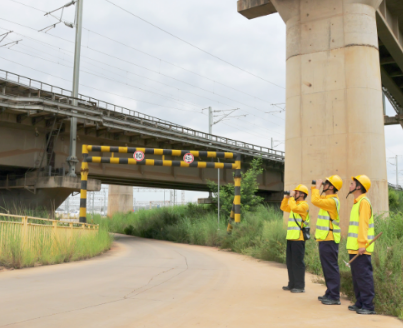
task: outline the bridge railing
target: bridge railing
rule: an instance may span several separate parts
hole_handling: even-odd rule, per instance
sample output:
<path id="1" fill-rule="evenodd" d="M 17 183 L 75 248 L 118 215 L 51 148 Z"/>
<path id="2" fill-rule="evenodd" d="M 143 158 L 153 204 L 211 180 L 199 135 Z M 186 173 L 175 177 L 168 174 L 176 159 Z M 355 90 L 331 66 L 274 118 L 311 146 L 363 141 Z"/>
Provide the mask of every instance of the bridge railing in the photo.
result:
<path id="1" fill-rule="evenodd" d="M 125 115 L 140 121 L 141 124 L 165 130 L 187 135 L 193 138 L 197 138 L 209 143 L 212 147 L 222 145 L 224 145 L 237 151 L 241 151 L 245 154 L 249 154 L 253 156 L 261 156 L 264 158 L 282 162 L 286 154 L 282 151 L 276 150 L 266 147 L 259 146 L 240 141 L 235 140 L 220 136 L 213 135 L 182 126 L 169 121 L 164 120 L 136 111 L 104 101 L 91 97 L 79 94 L 79 100 L 83 101 L 86 105 L 94 107 L 94 110 L 98 109 L 102 109 Z M 39 81 L 3 70 L 0 70 L 0 79 L 47 92 L 64 96 L 70 98 L 70 103 L 72 102 L 71 91 Z M 99 115 L 99 110 L 97 114 Z"/>

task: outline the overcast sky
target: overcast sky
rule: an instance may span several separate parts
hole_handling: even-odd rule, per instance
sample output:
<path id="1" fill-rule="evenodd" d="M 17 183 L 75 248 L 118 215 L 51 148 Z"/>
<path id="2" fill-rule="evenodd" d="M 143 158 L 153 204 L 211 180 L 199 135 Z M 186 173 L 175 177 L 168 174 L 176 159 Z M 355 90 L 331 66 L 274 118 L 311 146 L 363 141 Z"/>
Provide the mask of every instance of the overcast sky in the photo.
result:
<path id="1" fill-rule="evenodd" d="M 240 108 L 233 116 L 246 115 L 213 125 L 213 133 L 263 146 L 270 147 L 272 137 L 277 149 L 284 150 L 284 112 L 270 104 L 285 103 L 285 25 L 277 14 L 249 21 L 236 12 L 236 0 L 151 0 L 143 1 L 121 0 L 84 0 L 80 93 L 203 131 L 208 131 L 208 118 L 202 109 L 212 105 L 214 111 Z M 75 30 L 61 24 L 45 33 L 37 31 L 57 22 L 55 18 L 43 14 L 66 4 L 69 0 L 1 0 L 0 23 L 0 34 L 9 31 L 13 31 L 0 45 L 15 40 L 24 40 L 10 49 L 6 47 L 0 48 L 0 69 L 19 74 L 71 90 Z M 394 156 L 403 154 L 402 138 L 403 132 L 401 126 L 390 126 L 385 129 L 388 162 L 394 163 Z M 74 22 L 74 5 L 64 10 L 63 21 Z M 388 164 L 388 178 L 391 183 L 396 181 L 395 166 Z M 403 155 L 401 158 L 400 179 L 403 183 Z M 388 115 L 396 115 L 388 103 L 387 109 Z M 127 12 L 110 3 L 123 7 Z M 53 15 L 61 16 L 60 10 Z M 146 24 L 143 19 L 155 25 Z"/>

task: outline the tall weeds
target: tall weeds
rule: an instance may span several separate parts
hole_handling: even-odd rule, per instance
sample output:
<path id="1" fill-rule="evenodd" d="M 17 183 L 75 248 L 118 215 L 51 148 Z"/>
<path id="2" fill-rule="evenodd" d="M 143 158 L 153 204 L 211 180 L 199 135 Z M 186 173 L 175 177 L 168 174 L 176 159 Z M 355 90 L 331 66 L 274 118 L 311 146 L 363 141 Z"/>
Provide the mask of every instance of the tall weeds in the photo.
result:
<path id="1" fill-rule="evenodd" d="M 30 241 L 28 245 L 22 234 L 22 229 L 11 229 L 9 225 L 4 224 L 0 224 L 0 266 L 15 268 L 31 267 L 36 265 L 55 264 L 83 259 L 89 258 L 99 254 L 110 248 L 112 241 L 106 224 L 102 224 L 98 232 L 77 234 L 75 232 L 71 237 L 67 235 L 61 235 L 56 238 L 49 238 L 49 234 L 40 229 L 35 230 L 30 237 Z"/>

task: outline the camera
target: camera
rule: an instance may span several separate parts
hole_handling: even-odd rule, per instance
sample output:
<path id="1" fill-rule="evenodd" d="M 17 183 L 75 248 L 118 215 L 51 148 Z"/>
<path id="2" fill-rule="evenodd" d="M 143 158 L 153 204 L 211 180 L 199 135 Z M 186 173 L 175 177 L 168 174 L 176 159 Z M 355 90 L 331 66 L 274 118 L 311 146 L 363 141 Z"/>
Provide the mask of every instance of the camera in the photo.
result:
<path id="1" fill-rule="evenodd" d="M 284 195 L 286 195 L 290 196 L 290 191 L 284 191 Z"/>

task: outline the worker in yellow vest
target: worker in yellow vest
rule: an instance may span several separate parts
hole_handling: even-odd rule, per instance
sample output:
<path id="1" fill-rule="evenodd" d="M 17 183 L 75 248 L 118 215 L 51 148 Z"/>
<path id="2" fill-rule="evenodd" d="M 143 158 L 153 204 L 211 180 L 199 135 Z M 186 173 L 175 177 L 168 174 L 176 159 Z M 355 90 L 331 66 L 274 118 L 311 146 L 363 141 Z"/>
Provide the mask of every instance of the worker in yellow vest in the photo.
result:
<path id="1" fill-rule="evenodd" d="M 354 290 L 356 298 L 356 303 L 347 309 L 354 311 L 358 314 L 375 314 L 373 301 L 375 294 L 373 276 L 373 270 L 371 262 L 371 255 L 374 250 L 374 243 L 368 247 L 368 244 L 375 238 L 374 219 L 371 203 L 366 195 L 371 186 L 371 181 L 366 175 L 361 175 L 353 177 L 350 186 L 350 191 L 354 196 L 354 204 L 351 211 L 350 219 L 347 242 L 347 249 L 351 260 L 357 253 L 361 255 L 351 263 L 351 268 Z"/>
<path id="2" fill-rule="evenodd" d="M 323 180 L 319 179 L 316 182 L 316 186 L 312 186 L 312 191 L 311 200 L 312 204 L 320 208 L 316 224 L 315 238 L 319 243 L 319 254 L 327 289 L 324 295 L 317 298 L 325 305 L 340 305 L 340 276 L 338 262 L 339 245 L 341 237 L 340 222 L 340 202 L 337 193 L 342 187 L 343 183 L 342 179 L 338 175 L 334 175 L 327 178 L 323 184 Z M 320 189 L 323 185 L 322 193 L 325 193 L 325 196 L 321 196 Z"/>
<path id="3" fill-rule="evenodd" d="M 305 250 L 305 241 L 302 229 L 308 227 L 309 221 L 309 206 L 305 199 L 308 195 L 308 189 L 305 185 L 299 184 L 292 192 L 291 190 L 289 197 L 286 193 L 281 204 L 281 210 L 290 213 L 288 221 L 287 235 L 286 237 L 287 241 L 286 260 L 289 282 L 288 280 L 288 285 L 283 287 L 283 290 L 290 291 L 293 293 L 301 293 L 305 292 L 305 264 L 304 260 Z"/>

